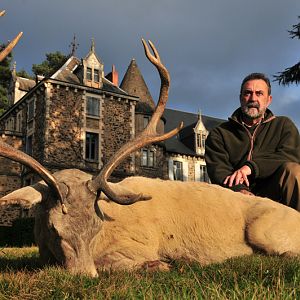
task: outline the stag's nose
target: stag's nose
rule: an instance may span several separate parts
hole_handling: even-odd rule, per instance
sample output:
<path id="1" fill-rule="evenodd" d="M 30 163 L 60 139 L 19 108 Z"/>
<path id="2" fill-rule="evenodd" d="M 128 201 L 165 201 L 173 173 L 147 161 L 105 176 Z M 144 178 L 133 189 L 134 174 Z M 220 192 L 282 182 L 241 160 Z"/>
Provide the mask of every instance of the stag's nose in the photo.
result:
<path id="1" fill-rule="evenodd" d="M 96 278 L 100 277 L 99 276 L 99 275 L 96 269 L 95 269 L 91 271 L 91 277 Z"/>

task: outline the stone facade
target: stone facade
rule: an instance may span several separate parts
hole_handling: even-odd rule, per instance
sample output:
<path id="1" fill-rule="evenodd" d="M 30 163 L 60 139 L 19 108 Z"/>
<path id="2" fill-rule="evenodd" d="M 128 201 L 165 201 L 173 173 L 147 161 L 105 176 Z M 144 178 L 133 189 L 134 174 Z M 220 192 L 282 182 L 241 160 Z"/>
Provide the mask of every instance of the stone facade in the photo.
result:
<path id="1" fill-rule="evenodd" d="M 6 158 L 0 156 L 0 197 L 1 197 L 15 190 L 21 186 L 22 182 L 21 178 L 22 166 L 18 163 Z M 15 133 L 10 132 L 6 132 L 6 135 L 4 132 L 0 138 L 2 141 L 14 147 L 14 148 L 22 150 L 23 146 L 23 142 L 21 137 Z"/>
<path id="2" fill-rule="evenodd" d="M 82 139 L 83 118 L 84 114 L 83 107 L 83 91 L 75 88 L 57 84 L 47 83 L 46 85 L 45 92 L 37 102 L 36 119 L 36 125 L 35 132 L 41 131 L 36 138 L 41 144 L 39 152 L 40 158 L 43 164 L 52 168 L 77 168 L 83 168 L 84 164 L 82 157 L 83 150 Z M 34 157 L 39 157 L 38 154 Z"/>
<path id="3" fill-rule="evenodd" d="M 0 129 L 1 139 L 16 148 L 26 152 L 52 172 L 68 168 L 77 168 L 95 175 L 121 147 L 125 143 L 136 136 L 147 126 L 154 109 L 154 102 L 135 61 L 131 62 L 119 88 L 115 67 L 109 77 L 113 82 L 104 77 L 104 65 L 95 53 L 94 43 L 91 50 L 83 60 L 71 56 L 62 67 L 49 78 L 44 78 L 37 82 L 23 85 L 31 88 L 19 99 L 12 98 L 20 94 L 16 92 L 17 83 L 23 81 L 13 76 L 16 86 L 12 86 L 11 106 L 0 118 Z M 178 135 L 170 140 L 144 147 L 132 154 L 119 165 L 113 173 L 109 180 L 118 181 L 127 176 L 135 175 L 174 180 L 204 180 L 199 174 L 205 169 L 199 168 L 205 164 L 203 154 L 203 145 L 199 145 L 195 150 L 196 135 L 202 132 L 208 133 L 202 120 L 190 123 L 192 115 L 184 120 L 188 125 L 183 135 Z M 23 186 L 36 182 L 41 179 L 29 169 L 8 159 L 0 157 L 0 197 Z M 33 210 L 24 209 L 15 206 L 0 210 L 0 224 L 10 225 L 12 219 L 33 214 Z M 184 116 L 168 110 L 169 117 L 164 117 L 158 122 L 157 131 L 161 134 L 175 128 Z M 185 141 L 193 141 L 191 145 L 182 143 Z"/>

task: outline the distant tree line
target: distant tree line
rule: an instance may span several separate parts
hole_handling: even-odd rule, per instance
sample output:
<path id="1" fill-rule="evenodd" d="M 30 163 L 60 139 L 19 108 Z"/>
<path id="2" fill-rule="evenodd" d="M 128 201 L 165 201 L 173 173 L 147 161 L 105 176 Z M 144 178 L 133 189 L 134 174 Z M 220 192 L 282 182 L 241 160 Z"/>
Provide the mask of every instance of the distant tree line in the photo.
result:
<path id="1" fill-rule="evenodd" d="M 32 64 L 32 74 L 30 74 L 23 69 L 15 73 L 17 74 L 15 75 L 26 78 L 33 79 L 38 75 L 41 75 L 47 77 L 51 76 L 58 69 L 64 64 L 68 56 L 67 56 L 57 50 L 56 52 L 50 53 L 46 53 L 46 59 L 42 63 L 38 64 Z M 8 93 L 9 85 L 11 81 L 12 77 L 12 68 L 13 56 L 11 52 L 0 64 L 0 116 L 8 107 Z M 0 50 L 5 48 L 5 44 L 0 45 Z"/>

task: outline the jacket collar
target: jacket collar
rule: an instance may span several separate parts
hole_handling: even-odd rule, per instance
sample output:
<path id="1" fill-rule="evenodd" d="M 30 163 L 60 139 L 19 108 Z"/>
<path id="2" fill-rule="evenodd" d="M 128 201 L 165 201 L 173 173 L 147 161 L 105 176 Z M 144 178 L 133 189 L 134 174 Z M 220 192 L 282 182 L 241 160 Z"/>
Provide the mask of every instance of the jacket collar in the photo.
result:
<path id="1" fill-rule="evenodd" d="M 242 111 L 240 107 L 233 112 L 232 116 L 227 119 L 232 120 L 241 124 L 242 116 Z M 275 116 L 272 112 L 272 111 L 267 108 L 265 115 L 262 121 L 262 123 L 266 123 L 269 122 L 275 118 Z"/>

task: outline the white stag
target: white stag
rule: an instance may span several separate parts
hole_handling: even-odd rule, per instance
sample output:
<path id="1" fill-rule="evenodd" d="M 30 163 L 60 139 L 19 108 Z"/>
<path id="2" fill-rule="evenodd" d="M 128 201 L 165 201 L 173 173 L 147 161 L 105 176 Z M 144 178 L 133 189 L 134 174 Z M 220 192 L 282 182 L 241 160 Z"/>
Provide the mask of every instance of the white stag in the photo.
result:
<path id="1" fill-rule="evenodd" d="M 55 262 L 61 264 L 73 273 L 83 273 L 93 276 L 98 276 L 97 269 L 136 269 L 142 267 L 164 269 L 169 269 L 169 262 L 178 259 L 198 262 L 203 265 L 221 261 L 233 257 L 252 254 L 257 248 L 265 253 L 294 256 L 300 254 L 300 216 L 297 211 L 267 199 L 236 193 L 218 186 L 204 183 L 169 181 L 139 177 L 129 177 L 118 183 L 107 183 L 108 177 L 118 164 L 132 152 L 150 143 L 163 140 L 177 133 L 182 125 L 167 134 L 157 135 L 156 126 L 162 114 L 168 97 L 169 83 L 169 73 L 161 62 L 155 47 L 150 43 L 154 55 L 150 53 L 147 45 L 143 40 L 146 56 L 158 69 L 161 79 L 161 88 L 158 104 L 150 122 L 142 134 L 122 147 L 94 179 L 89 175 L 77 169 L 64 170 L 51 174 L 33 158 L 0 142 L 0 154 L 28 166 L 40 175 L 44 181 L 18 190 L 2 198 L 1 204 L 26 204 L 39 203 L 35 223 L 35 236 L 42 261 L 46 263 Z"/>

